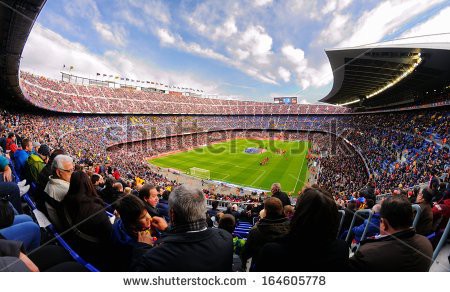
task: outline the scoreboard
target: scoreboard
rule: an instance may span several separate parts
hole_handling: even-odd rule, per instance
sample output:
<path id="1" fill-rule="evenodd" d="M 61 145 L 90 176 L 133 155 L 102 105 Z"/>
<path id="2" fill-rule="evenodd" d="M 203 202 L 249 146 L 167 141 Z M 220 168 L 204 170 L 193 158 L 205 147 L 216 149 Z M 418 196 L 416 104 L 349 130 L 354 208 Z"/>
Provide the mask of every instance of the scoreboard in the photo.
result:
<path id="1" fill-rule="evenodd" d="M 275 97 L 274 100 L 275 103 L 280 104 L 297 104 L 297 97 Z"/>

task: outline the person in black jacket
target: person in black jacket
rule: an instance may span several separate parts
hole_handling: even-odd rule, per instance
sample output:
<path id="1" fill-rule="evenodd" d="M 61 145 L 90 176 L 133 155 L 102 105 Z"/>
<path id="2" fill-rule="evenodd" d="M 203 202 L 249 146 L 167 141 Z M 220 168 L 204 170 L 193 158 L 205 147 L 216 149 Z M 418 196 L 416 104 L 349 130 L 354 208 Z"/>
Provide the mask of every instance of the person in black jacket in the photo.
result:
<path id="1" fill-rule="evenodd" d="M 314 188 L 306 188 L 299 197 L 293 218 L 291 220 L 289 233 L 277 242 L 265 244 L 261 251 L 256 267 L 256 271 L 271 271 L 275 272 L 284 271 L 296 272 L 305 271 L 344 271 L 347 269 L 349 252 L 348 247 L 345 241 L 336 239 L 339 222 L 338 210 L 335 202 L 331 195 L 320 189 Z"/>
<path id="2" fill-rule="evenodd" d="M 157 206 L 158 211 L 160 216 L 164 218 L 166 221 L 170 221 L 169 214 L 168 200 L 170 193 L 170 191 L 166 190 L 164 190 L 158 203 Z"/>
<path id="3" fill-rule="evenodd" d="M 171 226 L 163 236 L 158 240 L 153 248 L 136 260 L 132 270 L 137 271 L 155 271 L 160 272 L 165 271 L 204 272 L 230 272 L 232 268 L 233 250 L 233 244 L 231 234 L 225 230 L 208 228 L 206 222 L 206 200 L 201 190 L 195 189 L 182 185 L 174 189 L 169 196 L 169 212 L 171 220 Z M 161 218 L 154 217 L 152 223 L 155 227 L 156 219 L 160 222 L 168 224 Z M 158 230 L 164 228 L 157 226 Z"/>
<path id="4" fill-rule="evenodd" d="M 416 234 L 415 230 L 411 227 L 413 219 L 413 212 L 409 201 L 406 197 L 400 196 L 389 197 L 382 202 L 380 213 L 381 220 L 380 227 L 380 237 L 373 239 L 368 239 L 362 242 L 359 250 L 349 260 L 349 270 L 354 271 L 385 272 L 427 272 L 432 264 L 432 259 L 433 249 L 429 240 L 424 236 Z"/>
<path id="5" fill-rule="evenodd" d="M 159 200 L 158 196 L 158 192 L 155 186 L 151 184 L 144 184 L 141 189 L 140 188 L 139 195 L 140 199 L 144 202 L 146 208 L 151 217 L 156 216 L 161 216 L 157 207 Z"/>
<path id="6" fill-rule="evenodd" d="M 270 197 L 264 201 L 265 217 L 260 220 L 250 231 L 248 235 L 247 240 L 242 252 L 241 258 L 243 265 L 242 270 L 247 271 L 247 260 L 252 257 L 252 266 L 258 265 L 257 264 L 259 253 L 262 247 L 269 242 L 273 242 L 287 234 L 289 230 L 289 222 L 288 218 L 284 216 L 282 203 L 278 198 Z"/>
<path id="7" fill-rule="evenodd" d="M 283 207 L 287 205 L 291 205 L 291 202 L 287 194 L 286 193 L 281 191 L 281 184 L 279 183 L 273 183 L 271 189 L 272 197 L 279 198 L 283 205 Z"/>

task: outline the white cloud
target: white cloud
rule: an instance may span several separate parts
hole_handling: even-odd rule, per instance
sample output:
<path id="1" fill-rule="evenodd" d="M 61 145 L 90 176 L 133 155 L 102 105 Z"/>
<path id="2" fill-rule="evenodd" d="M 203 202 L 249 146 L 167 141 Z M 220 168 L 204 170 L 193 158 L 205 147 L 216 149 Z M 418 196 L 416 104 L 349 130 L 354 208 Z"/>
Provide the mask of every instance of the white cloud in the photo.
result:
<path id="1" fill-rule="evenodd" d="M 329 0 L 324 3 L 321 13 L 325 15 L 330 13 L 333 12 L 338 12 L 344 9 L 350 5 L 352 1 L 353 0 Z"/>
<path id="2" fill-rule="evenodd" d="M 222 26 L 219 26 L 215 28 L 213 33 L 211 34 L 212 39 L 216 40 L 222 38 L 228 38 L 234 34 L 238 31 L 235 21 L 233 17 L 230 17 L 229 19 L 224 22 Z"/>
<path id="3" fill-rule="evenodd" d="M 317 45 L 329 44 L 333 44 L 339 42 L 347 36 L 345 27 L 348 25 L 350 19 L 350 15 L 346 14 L 345 15 L 338 13 L 333 15 L 332 20 L 329 25 L 327 29 L 322 30 L 318 38 L 315 43 Z"/>
<path id="4" fill-rule="evenodd" d="M 290 71 L 283 67 L 279 67 L 278 69 L 278 73 L 281 78 L 284 82 L 289 82 L 290 80 L 291 75 Z"/>
<path id="5" fill-rule="evenodd" d="M 233 59 L 223 54 L 217 52 L 210 48 L 205 48 L 194 42 L 185 42 L 180 35 L 171 33 L 169 30 L 160 28 L 156 30 L 156 34 L 162 45 L 170 46 L 188 53 L 194 54 L 203 57 L 217 60 L 232 67 L 236 68 L 248 75 L 263 82 L 273 84 L 277 84 L 275 77 L 270 76 L 267 71 L 266 74 L 261 74 L 257 68 L 248 65 L 241 60 L 250 57 L 258 58 L 256 62 L 263 63 L 270 53 L 265 51 L 264 47 L 267 40 L 262 40 L 262 44 L 258 43 L 258 39 L 251 36 L 251 34 L 245 36 L 241 39 L 248 47 L 239 51 L 234 50 L 233 54 L 240 54 L 239 60 Z M 251 42 L 256 46 L 250 48 Z"/>
<path id="6" fill-rule="evenodd" d="M 423 42 L 450 42 L 450 34 L 448 34 L 449 30 L 448 26 L 443 25 L 449 22 L 450 16 L 450 7 L 446 7 L 437 14 L 429 19 L 415 26 L 407 31 L 401 35 L 401 38 L 409 37 L 413 37 L 441 33 L 447 33 L 446 35 L 442 35 L 421 37 L 413 40 L 406 40 L 406 42 L 416 41 Z"/>
<path id="7" fill-rule="evenodd" d="M 295 48 L 291 45 L 287 45 L 282 48 L 282 52 L 288 62 L 292 63 L 295 67 L 299 67 L 302 69 L 307 66 L 306 65 L 305 54 L 303 50 L 298 48 Z"/>
<path id="8" fill-rule="evenodd" d="M 332 76 L 330 67 L 328 63 L 324 63 L 323 65 L 317 66 L 318 68 L 309 66 L 309 62 L 305 57 L 304 51 L 291 45 L 285 45 L 281 50 L 284 56 L 286 62 L 292 70 L 296 73 L 296 77 L 298 82 L 303 90 L 311 86 L 318 87 L 325 85 L 332 80 Z"/>
<path id="9" fill-rule="evenodd" d="M 306 104 L 304 105 L 308 104 L 311 104 L 309 101 L 303 98 L 299 100 L 298 103 L 301 104 Z"/>
<path id="10" fill-rule="evenodd" d="M 158 36 L 160 40 L 163 45 L 168 44 L 174 44 L 175 42 L 175 37 L 166 29 L 162 29 L 162 28 L 157 30 L 157 36 Z"/>
<path id="11" fill-rule="evenodd" d="M 130 0 L 130 2 L 135 5 L 134 6 L 143 10 L 147 16 L 148 17 L 157 19 L 160 22 L 167 25 L 171 22 L 171 16 L 170 11 L 166 4 L 164 1 L 152 0 L 139 0 L 141 1 L 134 0 Z"/>
<path id="12" fill-rule="evenodd" d="M 208 92 L 216 91 L 217 86 L 207 81 L 189 74 L 185 74 L 178 72 L 172 72 L 166 69 L 160 69 L 143 61 L 129 56 L 129 54 L 111 50 L 106 52 L 102 55 L 98 55 L 91 52 L 81 44 L 69 41 L 56 33 L 39 25 L 35 25 L 30 35 L 25 47 L 21 64 L 21 69 L 60 80 L 60 71 L 64 63 L 67 66 L 75 66 L 72 72 L 81 74 L 88 77 L 95 77 L 97 72 L 122 76 L 137 79 L 142 79 L 162 82 L 165 84 L 184 85 L 194 88 L 203 89 Z"/>
<path id="13" fill-rule="evenodd" d="M 355 23 L 348 23 L 343 25 L 351 30 L 346 29 L 345 35 L 351 36 L 338 44 L 338 47 L 349 47 L 377 42 L 381 40 L 388 35 L 394 33 L 406 23 L 407 23 L 416 16 L 424 12 L 434 5 L 443 2 L 442 0 L 416 1 L 414 0 L 405 0 L 401 1 L 387 1 L 383 2 L 373 9 L 369 11 L 364 12 Z"/>
<path id="14" fill-rule="evenodd" d="M 92 0 L 79 0 L 75 1 L 67 1 L 65 4 L 64 9 L 67 15 L 71 16 L 72 17 L 80 17 L 88 19 L 97 19 L 100 15 L 100 13 L 96 3 Z"/>
<path id="15" fill-rule="evenodd" d="M 338 4 L 337 2 L 339 1 L 335 0 L 330 0 L 332 1 L 328 1 L 323 7 L 321 11 L 323 14 L 327 14 L 335 10 L 336 10 Z"/>
<path id="16" fill-rule="evenodd" d="M 114 45 L 120 46 L 124 46 L 126 43 L 126 33 L 122 26 L 114 26 L 114 28 L 107 24 L 97 21 L 93 21 L 93 25 L 95 29 L 100 35 L 102 39 Z"/>
<path id="17" fill-rule="evenodd" d="M 253 5 L 257 7 L 260 7 L 272 4 L 273 0 L 253 0 Z"/>
<path id="18" fill-rule="evenodd" d="M 138 17 L 131 12 L 130 10 L 126 9 L 121 9 L 119 13 L 118 14 L 120 18 L 121 18 L 130 24 L 139 28 L 144 28 L 145 24 L 144 20 L 139 17 Z"/>
<path id="19" fill-rule="evenodd" d="M 95 31 L 99 34 L 102 39 L 111 45 L 120 47 L 125 46 L 126 42 L 126 36 L 127 34 L 125 28 L 121 25 L 116 24 L 112 25 L 105 23 L 102 19 L 102 17 L 97 5 L 93 0 L 81 0 L 77 1 L 69 1 L 65 4 L 64 9 L 67 15 L 74 18 L 80 17 L 90 21 Z"/>
<path id="20" fill-rule="evenodd" d="M 237 42 L 240 49 L 247 52 L 254 57 L 254 61 L 261 63 L 265 63 L 269 62 L 268 57 L 272 54 L 271 50 L 272 46 L 272 38 L 267 34 L 262 26 L 250 26 L 240 37 Z"/>

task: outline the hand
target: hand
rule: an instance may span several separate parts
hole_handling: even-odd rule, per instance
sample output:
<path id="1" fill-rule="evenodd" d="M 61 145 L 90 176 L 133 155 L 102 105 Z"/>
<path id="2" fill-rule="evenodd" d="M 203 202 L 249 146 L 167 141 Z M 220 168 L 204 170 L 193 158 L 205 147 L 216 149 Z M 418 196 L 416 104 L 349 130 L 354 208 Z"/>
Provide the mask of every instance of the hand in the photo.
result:
<path id="1" fill-rule="evenodd" d="M 143 243 L 150 244 L 148 245 L 153 245 L 153 238 L 149 230 L 145 230 L 147 231 L 142 231 L 138 232 L 138 237 L 137 241 Z"/>
<path id="2" fill-rule="evenodd" d="M 152 223 L 151 221 L 152 226 L 160 231 L 163 231 L 167 229 L 168 227 L 168 223 L 163 218 L 154 216 L 153 218 L 152 216 Z"/>
<path id="3" fill-rule="evenodd" d="M 4 182 L 11 182 L 12 180 L 12 173 L 11 168 L 7 165 L 4 170 L 3 174 L 3 178 Z"/>
<path id="4" fill-rule="evenodd" d="M 20 251 L 19 258 L 31 272 L 39 272 L 39 268 L 23 253 L 21 252 Z"/>

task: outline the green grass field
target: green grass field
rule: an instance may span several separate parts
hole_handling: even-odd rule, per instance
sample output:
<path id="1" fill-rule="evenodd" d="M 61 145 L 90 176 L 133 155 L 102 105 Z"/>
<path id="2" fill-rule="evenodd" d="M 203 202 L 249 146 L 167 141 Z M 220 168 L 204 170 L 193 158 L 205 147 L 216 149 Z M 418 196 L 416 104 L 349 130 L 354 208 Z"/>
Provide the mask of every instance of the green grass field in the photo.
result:
<path id="1" fill-rule="evenodd" d="M 309 142 L 299 141 L 259 140 L 236 139 L 230 141 L 218 143 L 153 159 L 149 161 L 151 164 L 166 168 L 173 168 L 189 174 L 190 167 L 196 167 L 209 170 L 211 179 L 227 182 L 243 186 L 251 187 L 266 190 L 270 190 L 271 184 L 275 182 L 280 182 L 284 191 L 296 193 L 301 189 L 308 178 L 308 171 L 306 155 L 308 152 Z M 249 147 L 262 148 L 266 148 L 267 152 L 264 153 L 252 154 L 245 153 L 244 150 Z M 269 157 L 269 161 L 266 165 L 260 166 L 260 162 L 264 157 Z M 276 153 L 277 149 L 286 150 L 286 154 L 282 155 Z"/>

